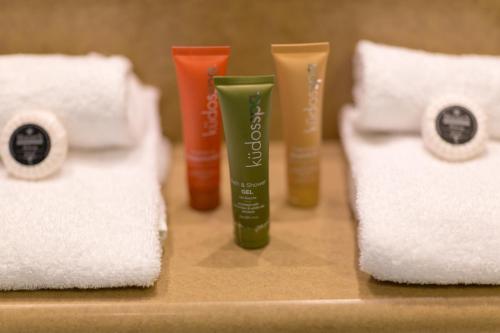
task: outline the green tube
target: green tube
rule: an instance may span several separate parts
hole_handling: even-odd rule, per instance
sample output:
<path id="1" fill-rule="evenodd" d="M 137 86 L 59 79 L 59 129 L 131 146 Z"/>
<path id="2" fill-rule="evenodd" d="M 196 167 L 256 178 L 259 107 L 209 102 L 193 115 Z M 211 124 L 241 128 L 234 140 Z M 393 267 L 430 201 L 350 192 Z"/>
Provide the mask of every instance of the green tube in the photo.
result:
<path id="1" fill-rule="evenodd" d="M 235 224 L 235 240 L 239 246 L 250 249 L 265 247 L 269 241 L 269 176 L 268 170 L 269 140 L 269 127 L 271 107 L 271 93 L 274 83 L 274 76 L 225 76 L 213 78 L 219 96 L 230 169 L 230 180 L 232 197 L 233 217 Z"/>

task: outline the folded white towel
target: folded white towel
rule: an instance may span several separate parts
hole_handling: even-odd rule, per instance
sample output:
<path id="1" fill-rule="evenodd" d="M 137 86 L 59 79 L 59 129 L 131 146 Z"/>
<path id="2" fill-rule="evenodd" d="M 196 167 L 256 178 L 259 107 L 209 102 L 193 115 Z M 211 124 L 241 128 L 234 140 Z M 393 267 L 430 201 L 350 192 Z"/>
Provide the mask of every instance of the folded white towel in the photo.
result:
<path id="1" fill-rule="evenodd" d="M 500 162 L 500 143 L 492 142 L 487 153 L 476 159 L 462 163 L 450 163 L 437 159 L 424 148 L 421 137 L 401 134 L 380 134 L 361 132 L 354 127 L 354 119 L 360 114 L 351 107 L 345 107 L 342 113 L 341 137 L 350 165 L 354 191 L 352 204 L 359 220 L 358 237 L 361 270 L 381 280 L 426 284 L 500 284 L 500 201 L 496 194 L 500 188 L 500 179 L 497 175 Z"/>
<path id="2" fill-rule="evenodd" d="M 84 56 L 44 55 L 8 55 L 0 56 L 0 126 L 1 129 L 12 114 L 20 110 L 45 109 L 56 113 L 63 121 L 67 129 L 70 146 L 90 148 L 113 146 L 132 146 L 142 134 L 144 127 L 144 116 L 142 112 L 133 112 L 133 101 L 138 99 L 133 95 L 138 82 L 131 73 L 131 64 L 126 58 L 118 56 L 108 57 L 95 54 Z"/>
<path id="3" fill-rule="evenodd" d="M 354 90 L 354 100 L 359 113 L 356 123 L 357 127 L 364 130 L 379 131 L 419 132 L 423 113 L 432 101 L 443 96 L 453 95 L 465 97 L 477 104 L 488 114 L 491 136 L 500 140 L 500 57 L 472 55 L 446 55 L 377 44 L 362 40 L 357 46 L 355 57 L 355 70 L 356 82 Z"/>
<path id="4" fill-rule="evenodd" d="M 162 250 L 159 233 L 166 231 L 164 204 L 160 189 L 159 175 L 164 175 L 168 162 L 168 144 L 161 138 L 158 114 L 158 92 L 152 88 L 137 86 L 133 92 L 137 99 L 134 103 L 146 117 L 147 133 L 135 148 L 93 151 L 81 151 L 71 150 L 63 169 L 53 177 L 39 182 L 24 181 L 8 177 L 0 163 L 0 289 L 87 288 L 130 286 L 151 286 L 160 274 Z"/>

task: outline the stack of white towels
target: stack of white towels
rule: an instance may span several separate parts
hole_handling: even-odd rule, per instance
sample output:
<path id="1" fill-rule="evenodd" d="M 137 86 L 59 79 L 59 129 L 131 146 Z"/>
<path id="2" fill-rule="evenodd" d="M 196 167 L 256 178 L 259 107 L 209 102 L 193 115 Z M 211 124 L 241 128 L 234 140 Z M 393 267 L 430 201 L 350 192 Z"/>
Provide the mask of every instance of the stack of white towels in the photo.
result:
<path id="1" fill-rule="evenodd" d="M 59 172 L 47 179 L 36 181 L 26 181 L 10 177 L 0 163 L 0 290 L 60 288 L 95 288 L 129 286 L 152 286 L 160 274 L 162 250 L 161 238 L 166 234 L 166 220 L 165 207 L 160 188 L 168 167 L 169 144 L 161 135 L 158 111 L 159 94 L 156 89 L 142 85 L 132 72 L 131 65 L 127 59 L 117 56 L 109 57 L 94 54 L 86 56 L 49 55 L 45 56 L 18 55 L 0 56 L 0 128 L 17 110 L 42 109 L 56 113 L 67 129 L 70 148 L 68 158 Z"/>
<path id="2" fill-rule="evenodd" d="M 350 164 L 352 179 L 352 205 L 359 221 L 358 236 L 361 269 L 377 279 L 405 283 L 430 284 L 500 284 L 500 196 L 500 142 L 496 141 L 500 136 L 500 57 L 484 56 L 457 56 L 429 53 L 362 41 L 357 46 L 355 64 L 354 106 L 345 106 L 342 112 L 341 136 Z M 487 153 L 467 162 L 451 163 L 436 158 L 425 149 L 419 132 L 422 114 L 428 104 L 433 98 L 452 93 L 474 99 L 488 113 L 490 134 Z"/>

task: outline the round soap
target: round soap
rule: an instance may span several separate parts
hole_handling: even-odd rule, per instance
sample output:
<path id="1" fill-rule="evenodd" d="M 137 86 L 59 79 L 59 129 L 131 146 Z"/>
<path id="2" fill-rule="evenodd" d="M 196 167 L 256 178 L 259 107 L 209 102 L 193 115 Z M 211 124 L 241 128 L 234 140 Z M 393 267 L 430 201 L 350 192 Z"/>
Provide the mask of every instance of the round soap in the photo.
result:
<path id="1" fill-rule="evenodd" d="M 25 111 L 17 113 L 7 122 L 0 134 L 0 155 L 7 172 L 12 175 L 19 178 L 31 180 L 41 179 L 49 176 L 59 170 L 63 164 L 66 158 L 68 147 L 68 143 L 67 134 L 64 126 L 56 115 L 49 111 Z"/>
<path id="2" fill-rule="evenodd" d="M 430 104 L 424 114 L 422 124 L 422 134 L 424 144 L 428 150 L 438 157 L 448 161 L 463 161 L 476 157 L 485 151 L 488 137 L 487 128 L 487 117 L 484 111 L 476 104 L 470 100 L 460 96 L 448 96 L 436 100 Z"/>

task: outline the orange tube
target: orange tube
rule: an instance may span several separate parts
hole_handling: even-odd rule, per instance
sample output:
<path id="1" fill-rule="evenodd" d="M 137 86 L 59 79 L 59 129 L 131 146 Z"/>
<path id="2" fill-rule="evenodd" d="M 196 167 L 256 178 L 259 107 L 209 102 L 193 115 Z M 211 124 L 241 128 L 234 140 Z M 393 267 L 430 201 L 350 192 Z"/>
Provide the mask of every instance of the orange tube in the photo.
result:
<path id="1" fill-rule="evenodd" d="M 190 197 L 190 207 L 199 210 L 208 210 L 216 208 L 220 201 L 219 187 L 220 169 L 221 121 L 218 99 L 213 80 L 214 76 L 225 75 L 230 51 L 230 47 L 222 46 L 220 47 L 172 47 L 172 54 L 175 61 L 183 124 L 183 135 L 187 168 L 187 174 Z"/>

